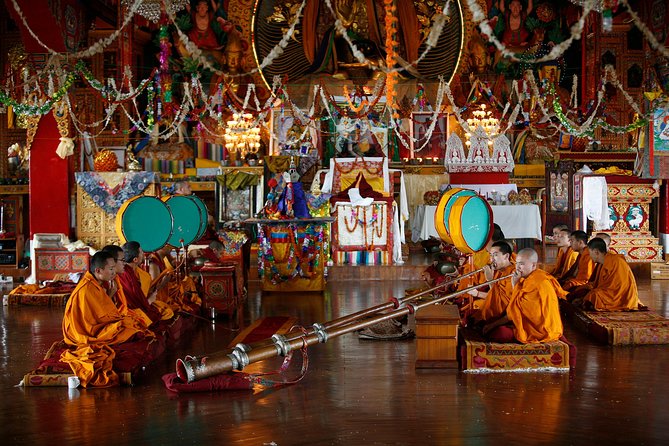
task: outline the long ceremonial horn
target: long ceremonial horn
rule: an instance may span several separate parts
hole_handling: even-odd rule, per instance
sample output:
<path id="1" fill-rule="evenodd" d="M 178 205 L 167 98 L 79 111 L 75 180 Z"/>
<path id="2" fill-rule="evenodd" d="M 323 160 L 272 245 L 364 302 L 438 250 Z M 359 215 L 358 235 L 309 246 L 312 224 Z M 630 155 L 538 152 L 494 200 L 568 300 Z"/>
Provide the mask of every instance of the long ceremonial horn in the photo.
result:
<path id="1" fill-rule="evenodd" d="M 455 282 L 473 275 L 483 270 L 483 268 L 476 270 L 417 293 L 401 298 L 392 297 L 386 302 L 321 324 L 317 323 L 310 328 L 307 328 L 307 333 L 311 334 L 317 331 L 317 326 L 328 329 L 348 324 L 357 319 L 371 316 L 385 310 L 398 309 L 401 305 L 412 301 L 422 296 L 429 294 Z M 286 342 L 291 342 L 295 340 L 300 340 L 304 337 L 305 332 L 299 329 L 285 334 Z M 259 341 L 246 346 L 251 349 L 257 349 L 266 345 L 274 345 L 273 340 L 270 338 Z M 230 354 L 230 349 L 211 353 L 211 356 L 217 356 L 220 354 Z M 485 286 L 485 283 L 476 286 L 478 287 Z"/>
<path id="2" fill-rule="evenodd" d="M 290 339 L 283 335 L 276 334 L 271 337 L 272 343 L 255 348 L 245 344 L 237 344 L 232 351 L 216 353 L 205 357 L 186 360 L 178 359 L 176 365 L 176 374 L 180 379 L 189 383 L 201 379 L 229 372 L 233 370 L 241 370 L 249 364 L 278 356 L 286 356 L 290 351 L 319 343 L 325 343 L 329 339 L 373 325 L 383 321 L 414 313 L 422 308 L 439 303 L 481 287 L 512 277 L 513 273 L 456 292 L 430 301 L 417 304 L 409 304 L 388 313 L 381 314 L 366 320 L 327 328 L 320 324 L 314 324 L 313 332 L 303 334 L 301 337 Z"/>

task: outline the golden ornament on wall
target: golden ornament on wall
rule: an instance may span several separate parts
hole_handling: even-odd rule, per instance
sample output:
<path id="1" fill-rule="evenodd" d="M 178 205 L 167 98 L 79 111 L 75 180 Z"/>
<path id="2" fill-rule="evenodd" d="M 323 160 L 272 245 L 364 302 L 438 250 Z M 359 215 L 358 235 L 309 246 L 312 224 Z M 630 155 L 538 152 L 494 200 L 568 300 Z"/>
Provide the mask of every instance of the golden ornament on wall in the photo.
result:
<path id="1" fill-rule="evenodd" d="M 95 171 L 102 172 L 112 172 L 117 170 L 119 166 L 118 163 L 118 159 L 115 153 L 108 149 L 103 149 L 95 156 L 94 161 L 94 167 Z"/>

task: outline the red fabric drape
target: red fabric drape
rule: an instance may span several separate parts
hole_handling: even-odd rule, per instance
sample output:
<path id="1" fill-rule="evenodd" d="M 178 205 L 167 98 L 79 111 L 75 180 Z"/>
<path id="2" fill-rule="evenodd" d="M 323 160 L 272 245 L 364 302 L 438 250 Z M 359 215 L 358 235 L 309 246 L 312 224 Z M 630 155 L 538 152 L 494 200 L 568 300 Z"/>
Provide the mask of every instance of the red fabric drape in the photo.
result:
<path id="1" fill-rule="evenodd" d="M 133 309 L 140 308 L 154 323 L 161 320 L 161 314 L 152 306 L 149 303 L 141 288 L 140 282 L 131 266 L 125 265 L 123 272 L 118 275 L 119 281 L 120 281 L 127 300 L 128 308 Z"/>

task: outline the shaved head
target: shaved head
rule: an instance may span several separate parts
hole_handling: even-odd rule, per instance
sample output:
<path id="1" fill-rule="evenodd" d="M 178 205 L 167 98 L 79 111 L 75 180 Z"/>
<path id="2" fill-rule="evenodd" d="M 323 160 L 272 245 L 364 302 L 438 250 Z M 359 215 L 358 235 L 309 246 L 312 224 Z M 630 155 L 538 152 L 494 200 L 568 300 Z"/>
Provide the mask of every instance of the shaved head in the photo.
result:
<path id="1" fill-rule="evenodd" d="M 539 259 L 538 260 L 538 255 L 536 251 L 534 249 L 530 248 L 525 248 L 523 249 L 522 249 L 518 252 L 517 257 L 521 257 L 521 256 L 526 260 L 533 263 L 537 263 Z"/>
<path id="2" fill-rule="evenodd" d="M 595 235 L 595 237 L 602 239 L 605 243 L 607 247 L 607 250 L 610 245 L 611 241 L 611 237 L 609 234 L 600 232 Z"/>
<path id="3" fill-rule="evenodd" d="M 530 248 L 526 248 L 519 251 L 517 255 L 516 262 L 516 271 L 524 278 L 528 277 L 532 272 L 536 270 L 538 261 L 538 254 L 534 249 Z"/>

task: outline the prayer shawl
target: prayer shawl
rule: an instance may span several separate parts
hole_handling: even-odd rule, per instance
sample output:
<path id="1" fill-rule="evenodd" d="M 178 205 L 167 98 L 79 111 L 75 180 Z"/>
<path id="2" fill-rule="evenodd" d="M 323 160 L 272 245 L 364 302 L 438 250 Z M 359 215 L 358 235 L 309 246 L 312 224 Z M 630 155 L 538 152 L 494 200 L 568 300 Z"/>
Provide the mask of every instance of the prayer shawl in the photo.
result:
<path id="1" fill-rule="evenodd" d="M 514 288 L 512 296 L 506 311 L 508 317 L 514 324 L 514 336 L 518 342 L 523 343 L 551 342 L 559 339 L 563 332 L 563 328 L 560 316 L 558 301 L 558 292 L 563 298 L 564 292 L 555 279 L 545 271 L 537 269 L 525 278 L 521 278 Z"/>
<path id="2" fill-rule="evenodd" d="M 146 296 L 143 291 L 140 282 L 135 273 L 132 266 L 126 264 L 123 272 L 118 275 L 119 280 L 122 286 L 127 302 L 128 308 L 133 309 L 141 309 L 150 319 L 154 323 L 161 320 L 161 315 L 159 311 L 151 305 L 149 303 Z"/>
<path id="3" fill-rule="evenodd" d="M 82 387 L 103 387 L 117 385 L 119 381 L 117 374 L 111 369 L 115 353 L 111 346 L 120 344 L 129 340 L 138 334 L 152 336 L 151 332 L 146 330 L 132 317 L 122 315 L 104 289 L 91 273 L 87 272 L 72 293 L 66 305 L 62 326 L 64 341 L 70 348 L 61 355 L 61 361 L 69 364 L 73 371 L 79 377 Z"/>
<path id="4" fill-rule="evenodd" d="M 632 271 L 623 256 L 609 252 L 605 257 L 604 262 L 598 274 L 597 281 L 592 290 L 585 296 L 585 300 L 591 302 L 596 310 L 607 310 L 611 311 L 628 310 L 637 310 L 639 303 L 637 287 Z"/>
<path id="5" fill-rule="evenodd" d="M 587 284 L 593 273 L 595 265 L 590 256 L 588 248 L 584 248 L 582 252 L 579 253 L 577 262 L 572 267 L 566 275 L 562 287 L 564 290 L 568 291 L 578 286 Z"/>
<path id="6" fill-rule="evenodd" d="M 483 320 L 490 321 L 499 318 L 503 314 L 507 307 L 511 298 L 513 291 L 513 287 L 511 282 L 511 278 L 507 278 L 492 285 L 481 309 L 481 316 Z M 495 271 L 493 278 L 496 279 L 513 273 L 515 269 L 515 265 L 512 264 L 501 270 Z"/>
<path id="7" fill-rule="evenodd" d="M 556 259 L 556 263 L 553 268 L 550 274 L 557 279 L 562 278 L 570 269 L 576 261 L 578 256 L 577 252 L 573 251 L 571 247 L 569 247 L 565 250 L 559 247 L 558 253 Z"/>
<path id="8" fill-rule="evenodd" d="M 127 299 L 124 292 L 122 285 L 118 276 L 117 275 L 114 279 L 117 285 L 116 305 L 120 313 L 124 316 L 129 316 L 137 321 L 146 328 L 150 326 L 152 322 L 150 318 L 139 308 L 134 309 L 130 309 L 128 306 Z"/>

